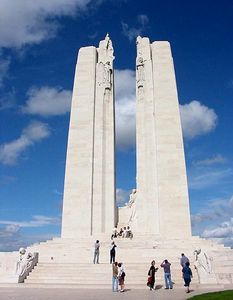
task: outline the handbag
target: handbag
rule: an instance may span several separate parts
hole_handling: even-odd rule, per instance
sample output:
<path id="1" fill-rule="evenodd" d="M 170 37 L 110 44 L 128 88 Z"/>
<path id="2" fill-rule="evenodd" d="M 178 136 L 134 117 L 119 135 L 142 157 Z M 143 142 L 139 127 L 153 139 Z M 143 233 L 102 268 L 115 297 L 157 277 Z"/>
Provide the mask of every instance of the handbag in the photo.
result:
<path id="1" fill-rule="evenodd" d="M 152 276 L 149 276 L 148 279 L 147 284 L 152 284 Z"/>

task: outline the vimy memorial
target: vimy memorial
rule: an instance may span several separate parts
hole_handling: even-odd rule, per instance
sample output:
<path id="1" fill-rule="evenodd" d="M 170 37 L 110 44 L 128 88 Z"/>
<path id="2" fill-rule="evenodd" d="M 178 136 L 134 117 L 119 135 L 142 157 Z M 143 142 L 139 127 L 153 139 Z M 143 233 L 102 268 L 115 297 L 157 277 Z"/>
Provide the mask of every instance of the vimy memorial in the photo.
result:
<path id="1" fill-rule="evenodd" d="M 38 284 L 47 284 L 74 285 L 82 287 L 110 286 L 112 270 L 109 260 L 109 247 L 114 241 L 116 245 L 116 260 L 124 262 L 127 272 L 127 286 L 144 288 L 149 264 L 154 259 L 158 264 L 166 258 L 172 263 L 172 278 L 175 288 L 184 285 L 181 277 L 180 254 L 185 253 L 189 258 L 193 273 L 192 282 L 197 285 L 211 284 L 216 285 L 233 283 L 233 251 L 229 248 L 198 236 L 192 236 L 188 189 L 183 140 L 175 73 L 171 48 L 168 41 L 156 41 L 151 43 L 149 38 L 138 36 L 136 42 L 136 118 L 136 184 L 125 206 L 117 208 L 116 201 L 115 128 L 114 51 L 112 42 L 108 34 L 100 42 L 98 48 L 91 46 L 81 48 L 78 54 L 73 91 L 70 119 L 65 172 L 61 236 L 12 252 L 0 252 L 0 283 L 20 282 L 27 285 Z M 99 264 L 93 264 L 94 246 L 96 239 L 100 241 Z M 156 283 L 163 283 L 163 271 L 161 267 L 156 274 Z M 123 238 L 128 229 L 129 238 Z M 88 274 L 88 283 L 86 277 L 82 274 Z"/>

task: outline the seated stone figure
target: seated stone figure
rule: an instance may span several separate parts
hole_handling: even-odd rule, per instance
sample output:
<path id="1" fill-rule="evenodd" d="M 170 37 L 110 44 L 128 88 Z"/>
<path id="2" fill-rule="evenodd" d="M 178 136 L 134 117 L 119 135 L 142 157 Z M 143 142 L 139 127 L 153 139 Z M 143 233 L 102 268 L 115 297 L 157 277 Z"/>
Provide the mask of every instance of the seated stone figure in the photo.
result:
<path id="1" fill-rule="evenodd" d="M 16 265 L 16 274 L 20 276 L 22 276 L 28 270 L 29 270 L 32 264 L 34 257 L 35 256 L 31 253 L 30 252 L 26 254 L 26 249 L 24 248 L 20 248 L 19 251 L 20 255 Z"/>

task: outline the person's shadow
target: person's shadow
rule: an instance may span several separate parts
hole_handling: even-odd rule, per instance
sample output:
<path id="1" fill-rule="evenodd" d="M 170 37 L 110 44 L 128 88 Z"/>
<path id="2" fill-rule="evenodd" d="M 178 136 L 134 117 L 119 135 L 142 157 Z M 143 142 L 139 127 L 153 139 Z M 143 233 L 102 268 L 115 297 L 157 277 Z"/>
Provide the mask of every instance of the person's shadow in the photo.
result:
<path id="1" fill-rule="evenodd" d="M 125 289 L 124 292 L 128 292 L 132 290 L 130 289 Z"/>
<path id="2" fill-rule="evenodd" d="M 156 285 L 155 288 L 155 290 L 158 290 L 162 288 L 164 286 L 162 285 Z"/>

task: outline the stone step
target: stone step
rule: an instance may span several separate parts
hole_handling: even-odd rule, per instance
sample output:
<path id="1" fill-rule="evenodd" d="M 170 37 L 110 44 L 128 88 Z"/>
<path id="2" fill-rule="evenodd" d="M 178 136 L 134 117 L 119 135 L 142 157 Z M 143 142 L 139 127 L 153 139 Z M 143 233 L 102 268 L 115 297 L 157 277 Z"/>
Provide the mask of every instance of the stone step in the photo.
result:
<path id="1" fill-rule="evenodd" d="M 106 280 L 104 279 L 98 279 L 94 280 L 93 278 L 76 278 L 78 279 L 72 278 L 68 278 L 67 280 L 63 278 L 39 278 L 33 279 L 29 277 L 29 278 L 25 280 L 25 283 L 29 284 L 30 283 L 51 283 L 49 284 L 54 283 L 59 284 L 57 283 L 66 284 L 86 284 L 88 279 L 88 282 L 90 282 L 90 284 L 111 284 L 111 278 Z M 128 284 L 145 284 L 145 286 L 147 282 L 147 278 L 141 279 L 143 280 L 134 279 L 132 278 L 131 280 L 125 279 L 126 286 Z M 156 283 L 159 284 L 163 284 L 164 282 L 163 278 L 161 278 L 158 280 L 157 278 Z M 173 280 L 175 284 L 182 284 L 183 282 L 183 280 L 181 279 L 179 280 Z M 198 283 L 197 281 L 193 283 Z"/>

